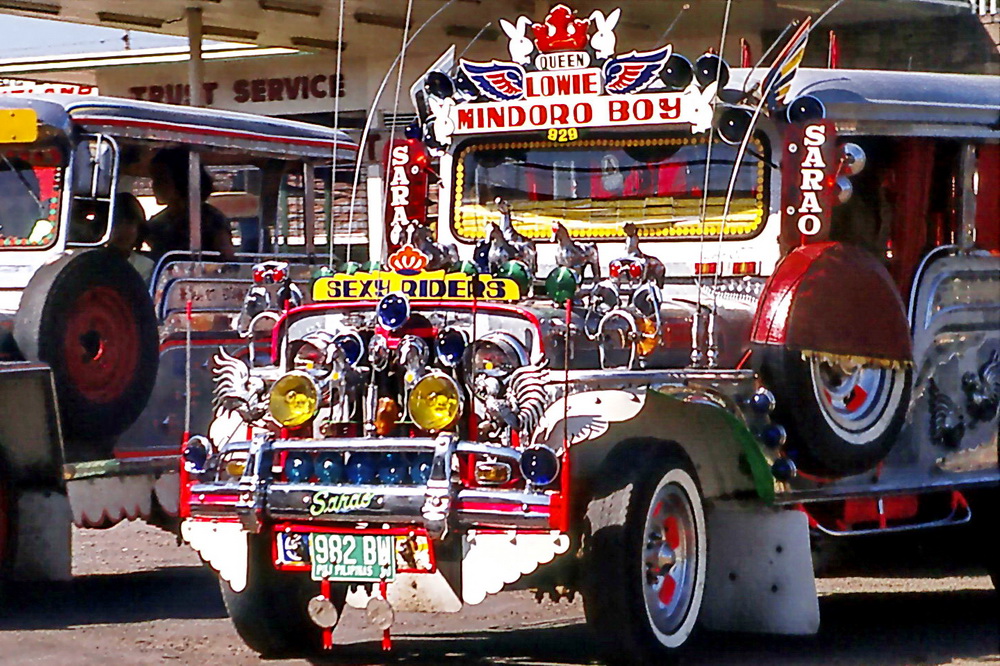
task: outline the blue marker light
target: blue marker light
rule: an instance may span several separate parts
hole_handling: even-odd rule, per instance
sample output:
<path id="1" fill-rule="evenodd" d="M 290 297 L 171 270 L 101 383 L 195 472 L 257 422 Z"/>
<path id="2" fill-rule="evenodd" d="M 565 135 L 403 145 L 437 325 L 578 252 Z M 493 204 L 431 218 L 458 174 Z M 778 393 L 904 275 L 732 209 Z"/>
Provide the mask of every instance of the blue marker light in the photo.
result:
<path id="1" fill-rule="evenodd" d="M 320 454 L 317 459 L 316 470 L 316 477 L 319 482 L 325 484 L 338 484 L 343 482 L 344 472 L 345 468 L 342 454 L 329 452 Z"/>
<path id="2" fill-rule="evenodd" d="M 538 485 L 547 485 L 551 483 L 557 478 L 560 466 L 559 461 L 555 453 L 549 449 L 544 447 L 527 448 L 522 454 L 520 464 L 523 476 L 532 483 Z"/>
<path id="3" fill-rule="evenodd" d="M 347 463 L 345 473 L 348 483 L 358 485 L 366 485 L 374 483 L 376 476 L 376 467 L 371 455 L 366 453 L 351 453 Z"/>
<path id="4" fill-rule="evenodd" d="M 296 452 L 288 455 L 285 462 L 284 471 L 287 480 L 291 483 L 300 483 L 308 481 L 312 477 L 314 468 L 311 454 Z"/>

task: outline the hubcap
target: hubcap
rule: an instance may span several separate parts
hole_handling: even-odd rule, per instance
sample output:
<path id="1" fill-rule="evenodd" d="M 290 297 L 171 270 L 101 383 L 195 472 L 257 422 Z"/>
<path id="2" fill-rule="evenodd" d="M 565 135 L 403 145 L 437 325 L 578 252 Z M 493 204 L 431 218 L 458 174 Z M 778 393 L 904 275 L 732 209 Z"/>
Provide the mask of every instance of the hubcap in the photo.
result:
<path id="1" fill-rule="evenodd" d="M 697 555 L 696 528 L 690 500 L 684 489 L 672 482 L 661 487 L 651 501 L 644 532 L 647 536 L 642 553 L 643 581 L 643 596 L 649 618 L 658 631 L 664 634 L 673 634 L 683 623 L 687 616 L 696 584 Z"/>
<path id="2" fill-rule="evenodd" d="M 902 392 L 903 382 L 897 369 L 853 365 L 849 366 L 814 357 L 810 359 L 810 368 L 815 395 L 824 418 L 842 438 L 857 444 L 863 444 L 877 437 L 885 429 L 877 427 L 887 412 L 894 412 Z"/>
<path id="3" fill-rule="evenodd" d="M 74 387 L 87 399 L 99 403 L 107 403 L 119 398 L 129 384 L 138 364 L 139 344 L 139 333 L 135 318 L 126 300 L 116 290 L 98 285 L 84 293 L 68 314 L 63 355 L 67 372 Z"/>

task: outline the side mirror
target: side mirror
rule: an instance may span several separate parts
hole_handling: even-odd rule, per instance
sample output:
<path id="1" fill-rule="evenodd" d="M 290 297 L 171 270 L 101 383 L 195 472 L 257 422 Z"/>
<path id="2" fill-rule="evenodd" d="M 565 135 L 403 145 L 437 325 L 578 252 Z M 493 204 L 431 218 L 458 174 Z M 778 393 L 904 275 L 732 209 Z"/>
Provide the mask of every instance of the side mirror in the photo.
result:
<path id="1" fill-rule="evenodd" d="M 84 138 L 76 148 L 74 154 L 72 190 L 74 196 L 95 199 L 108 199 L 112 196 L 119 158 L 118 147 L 111 138 L 101 135 Z"/>

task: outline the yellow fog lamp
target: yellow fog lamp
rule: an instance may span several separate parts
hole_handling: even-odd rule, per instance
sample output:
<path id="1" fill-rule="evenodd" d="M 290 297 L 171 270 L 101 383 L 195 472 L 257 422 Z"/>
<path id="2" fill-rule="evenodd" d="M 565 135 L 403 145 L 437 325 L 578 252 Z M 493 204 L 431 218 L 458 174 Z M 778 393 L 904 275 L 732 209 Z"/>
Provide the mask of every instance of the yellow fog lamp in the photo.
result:
<path id="1" fill-rule="evenodd" d="M 275 382 L 271 389 L 269 399 L 269 407 L 272 417 L 284 427 L 295 427 L 301 425 L 314 417 L 318 409 L 318 390 L 312 379 L 306 374 L 302 372 L 292 372 L 285 375 Z"/>
<path id="2" fill-rule="evenodd" d="M 452 425 L 460 415 L 462 410 L 461 392 L 456 382 L 449 376 L 439 371 L 432 371 L 419 379 L 409 393 L 407 404 L 409 413 L 414 423 L 423 430 L 434 432 L 440 431 Z"/>
<path id="3" fill-rule="evenodd" d="M 475 470 L 475 477 L 478 482 L 484 485 L 502 485 L 510 481 L 512 473 L 511 466 L 507 463 L 495 461 L 481 461 L 476 461 Z"/>

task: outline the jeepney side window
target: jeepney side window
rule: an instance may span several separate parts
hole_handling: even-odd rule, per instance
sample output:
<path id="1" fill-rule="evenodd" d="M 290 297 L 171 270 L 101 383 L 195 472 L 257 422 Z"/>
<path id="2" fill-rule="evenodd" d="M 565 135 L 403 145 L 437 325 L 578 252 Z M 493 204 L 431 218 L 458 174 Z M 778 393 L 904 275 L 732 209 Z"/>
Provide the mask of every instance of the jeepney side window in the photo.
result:
<path id="1" fill-rule="evenodd" d="M 511 202 L 514 222 L 519 232 L 537 240 L 550 240 L 552 224 L 559 220 L 575 238 L 601 240 L 623 237 L 622 226 L 630 220 L 641 225 L 649 239 L 688 240 L 701 234 L 718 238 L 737 149 L 720 143 L 712 145 L 705 224 L 701 225 L 700 215 L 705 185 L 708 144 L 703 138 L 650 139 L 590 141 L 582 145 L 555 146 L 546 142 L 518 143 L 507 148 L 469 146 L 458 153 L 456 180 L 461 188 L 452 221 L 457 238 L 471 241 L 483 238 L 487 222 L 500 219 L 493 201 L 498 196 Z M 726 222 L 722 226 L 723 239 L 748 239 L 760 232 L 766 219 L 767 149 L 763 139 L 757 139 L 739 163 Z"/>
<path id="2" fill-rule="evenodd" d="M 231 166 L 215 166 L 207 168 L 213 180 L 213 191 L 206 202 L 223 213 L 229 222 L 233 242 L 238 252 L 247 253 L 265 253 L 274 250 L 270 230 L 261 223 L 261 174 L 259 168 L 249 165 L 235 165 Z"/>
<path id="3" fill-rule="evenodd" d="M 0 145 L 0 248 L 44 249 L 53 246 L 58 232 L 60 204 L 62 199 L 63 183 L 66 161 L 61 151 L 57 147 L 10 146 Z"/>

